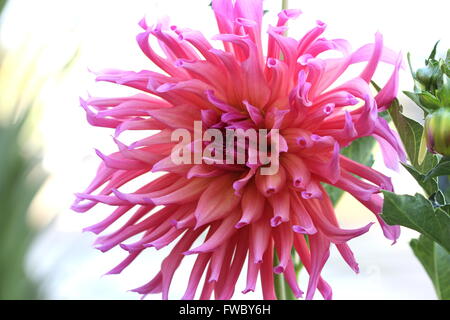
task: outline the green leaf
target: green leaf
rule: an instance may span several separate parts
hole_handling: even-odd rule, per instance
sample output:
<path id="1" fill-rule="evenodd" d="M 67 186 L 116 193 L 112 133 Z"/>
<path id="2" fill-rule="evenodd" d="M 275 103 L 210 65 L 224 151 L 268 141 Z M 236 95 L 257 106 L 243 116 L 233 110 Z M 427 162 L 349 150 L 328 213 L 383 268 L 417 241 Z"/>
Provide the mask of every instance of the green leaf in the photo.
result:
<path id="1" fill-rule="evenodd" d="M 443 82 L 441 87 L 437 90 L 436 94 L 440 102 L 440 106 L 445 107 L 450 107 L 450 81 L 449 77 L 445 74 L 443 76 Z"/>
<path id="2" fill-rule="evenodd" d="M 434 108 L 430 108 L 423 105 L 422 105 L 420 93 L 416 92 L 403 91 L 404 94 L 409 98 L 418 106 L 424 111 L 425 115 L 426 115 L 433 112 L 436 109 Z"/>
<path id="3" fill-rule="evenodd" d="M 357 162 L 365 165 L 371 167 L 374 161 L 372 151 L 376 142 L 374 138 L 370 137 L 363 137 L 355 141 L 349 146 L 341 150 L 341 154 Z M 330 197 L 333 204 L 337 204 L 337 203 L 341 198 L 344 193 L 341 189 L 335 187 L 330 185 L 324 185 L 325 188 Z"/>
<path id="4" fill-rule="evenodd" d="M 428 64 L 428 60 L 435 60 L 435 57 L 437 52 L 437 48 L 440 42 L 441 41 L 437 41 L 433 48 L 433 49 L 427 61 L 426 60 L 426 64 Z"/>
<path id="5" fill-rule="evenodd" d="M 426 173 L 436 165 L 438 161 L 437 156 L 428 152 L 423 162 L 419 165 L 419 152 L 423 129 L 422 125 L 413 120 L 406 117 L 402 114 L 402 107 L 396 98 L 389 109 L 389 113 L 396 128 L 405 147 L 406 152 L 411 163 L 418 172 L 422 173 Z"/>
<path id="6" fill-rule="evenodd" d="M 449 78 L 450 76 L 450 48 L 447 52 L 446 58 L 443 65 L 442 66 L 442 70 Z"/>
<path id="7" fill-rule="evenodd" d="M 417 231 L 427 236 L 438 243 L 450 252 L 450 215 L 445 211 L 439 208 L 433 208 L 431 202 L 418 193 L 414 196 L 406 195 L 399 195 L 383 190 L 384 198 L 383 212 L 382 217 L 389 225 L 400 225 Z"/>
<path id="8" fill-rule="evenodd" d="M 438 244 L 434 242 L 426 236 L 422 235 L 417 239 L 411 240 L 410 245 L 414 253 L 423 266 L 432 281 L 439 299 L 444 300 L 450 300 L 450 254 Z"/>
<path id="9" fill-rule="evenodd" d="M 420 102 L 420 105 L 429 110 L 435 110 L 439 109 L 442 105 L 440 100 L 432 94 L 430 92 L 424 91 L 418 94 Z"/>
<path id="10" fill-rule="evenodd" d="M 438 191 L 438 184 L 437 180 L 433 178 L 429 178 L 425 175 L 416 170 L 415 168 L 410 165 L 406 164 L 402 164 L 403 166 L 415 179 L 428 195 L 432 195 Z"/>
<path id="11" fill-rule="evenodd" d="M 441 160 L 437 165 L 426 174 L 426 179 L 429 179 L 434 178 L 440 176 L 450 175 L 450 158 L 445 157 L 441 159 Z"/>

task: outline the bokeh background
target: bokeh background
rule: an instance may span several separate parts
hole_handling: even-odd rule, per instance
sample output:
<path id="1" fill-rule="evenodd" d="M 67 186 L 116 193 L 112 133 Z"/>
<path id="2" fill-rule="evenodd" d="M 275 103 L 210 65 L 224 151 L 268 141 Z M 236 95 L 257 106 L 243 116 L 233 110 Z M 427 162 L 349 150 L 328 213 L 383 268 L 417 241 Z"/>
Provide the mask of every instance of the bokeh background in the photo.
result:
<path id="1" fill-rule="evenodd" d="M 39 0 L 0 0 L 0 7 L 4 6 L 0 20 L 0 299 L 139 299 L 138 295 L 127 291 L 148 281 L 156 273 L 167 250 L 156 251 L 148 250 L 137 263 L 118 276 L 101 276 L 122 259 L 125 253 L 119 249 L 103 254 L 92 248 L 93 235 L 81 232 L 82 228 L 100 220 L 109 210 L 101 207 L 90 213 L 78 215 L 69 209 L 74 193 L 82 190 L 93 176 L 100 161 L 93 152 L 94 147 L 106 152 L 115 150 L 109 130 L 89 127 L 79 103 L 79 96 L 96 95 L 122 95 L 123 88 L 94 83 L 93 76 L 89 71 L 112 67 L 137 71 L 155 68 L 140 52 L 134 37 L 139 32 L 138 21 L 145 16 L 149 22 L 170 15 L 171 22 L 179 26 L 201 30 L 209 37 L 217 32 L 208 0 Z M 304 14 L 291 25 L 290 36 L 296 36 L 313 27 L 317 18 L 328 24 L 327 38 L 339 37 L 348 39 L 355 48 L 372 41 L 376 31 L 382 31 L 388 46 L 403 53 L 412 52 L 414 65 L 421 66 L 437 40 L 441 40 L 439 53 L 443 54 L 449 46 L 448 27 L 449 2 L 445 0 L 409 1 L 313 0 L 309 1 L 289 0 L 290 8 L 301 8 Z M 335 299 L 436 299 L 431 282 L 410 250 L 408 243 L 415 233 L 404 229 L 400 241 L 395 245 L 384 239 L 379 228 L 373 227 L 370 232 L 350 242 L 361 268 L 360 275 L 355 275 L 333 251 L 323 274 L 333 287 Z M 337 213 L 344 227 L 361 226 L 374 218 L 365 208 L 346 195 L 337 206 Z M 375 167 L 392 177 L 398 193 L 420 193 L 420 189 L 405 171 L 395 172 L 384 170 L 379 150 L 375 150 Z M 192 260 L 188 258 L 174 278 L 171 298 L 180 298 L 184 290 Z M 281 7 L 281 0 L 266 0 L 265 23 L 274 22 Z M 402 94 L 400 98 L 408 115 L 421 121 L 422 115 Z M 236 299 L 260 299 L 261 293 L 240 294 L 244 286 L 242 278 L 235 294 Z M 382 84 L 390 74 L 392 66 L 379 68 L 375 79 Z M 413 89 L 409 74 L 406 69 L 401 76 L 401 90 Z M 306 280 L 302 275 L 300 284 L 305 288 Z M 159 299 L 158 295 L 147 298 Z"/>

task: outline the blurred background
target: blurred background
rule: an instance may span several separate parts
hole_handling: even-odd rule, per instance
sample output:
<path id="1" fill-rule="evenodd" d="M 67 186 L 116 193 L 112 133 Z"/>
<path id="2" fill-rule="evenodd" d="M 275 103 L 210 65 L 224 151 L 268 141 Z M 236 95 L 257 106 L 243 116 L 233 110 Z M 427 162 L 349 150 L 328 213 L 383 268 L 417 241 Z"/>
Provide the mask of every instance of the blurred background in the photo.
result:
<path id="1" fill-rule="evenodd" d="M 123 88 L 95 83 L 89 71 L 112 67 L 137 71 L 155 67 L 141 54 L 134 37 L 139 32 L 138 21 L 145 15 L 149 23 L 167 15 L 178 26 L 201 30 L 209 37 L 217 32 L 208 0 L 132 0 L 124 1 L 102 0 L 0 0 L 1 15 L 0 24 L 0 299 L 138 299 L 139 295 L 126 291 L 147 282 L 156 273 L 167 250 L 155 251 L 147 250 L 138 261 L 119 276 L 101 276 L 122 260 L 124 253 L 119 249 L 103 254 L 92 248 L 93 235 L 81 232 L 82 228 L 101 220 L 110 210 L 100 207 L 87 214 L 76 214 L 69 209 L 74 193 L 83 190 L 93 176 L 100 161 L 93 151 L 94 146 L 107 153 L 115 149 L 110 130 L 89 127 L 79 103 L 79 96 L 96 95 L 117 96 L 123 93 Z M 441 40 L 439 53 L 443 54 L 449 46 L 448 29 L 449 2 L 441 0 L 415 1 L 392 1 L 326 0 L 300 1 L 290 0 L 290 8 L 301 8 L 304 14 L 291 25 L 290 36 L 299 36 L 314 25 L 317 18 L 329 25 L 326 37 L 347 38 L 355 48 L 372 41 L 375 31 L 382 31 L 388 46 L 397 51 L 412 52 L 414 65 L 421 66 L 437 40 Z M 404 229 L 400 241 L 394 246 L 382 236 L 380 229 L 373 227 L 370 232 L 350 242 L 360 265 L 361 273 L 356 276 L 333 251 L 323 275 L 333 287 L 335 299 L 436 299 L 435 294 L 430 281 L 407 244 L 416 233 Z M 362 226 L 374 217 L 352 197 L 345 196 L 336 209 L 344 227 Z M 394 172 L 384 169 L 379 150 L 375 150 L 375 168 L 393 177 L 397 193 L 414 193 L 421 190 L 404 171 Z M 188 271 L 175 274 L 171 298 L 181 298 L 187 282 Z M 282 0 L 267 0 L 265 22 L 275 22 Z M 400 98 L 408 115 L 420 120 L 422 115 L 402 94 Z M 260 293 L 240 294 L 244 286 L 242 278 L 235 294 L 236 299 L 260 299 Z M 375 78 L 380 84 L 389 77 L 392 66 L 379 68 Z M 402 74 L 401 90 L 413 90 L 410 75 L 407 70 Z M 188 259 L 181 267 L 187 271 L 194 261 Z M 307 281 L 303 274 L 300 284 L 304 287 Z M 148 299 L 160 299 L 158 294 Z"/>

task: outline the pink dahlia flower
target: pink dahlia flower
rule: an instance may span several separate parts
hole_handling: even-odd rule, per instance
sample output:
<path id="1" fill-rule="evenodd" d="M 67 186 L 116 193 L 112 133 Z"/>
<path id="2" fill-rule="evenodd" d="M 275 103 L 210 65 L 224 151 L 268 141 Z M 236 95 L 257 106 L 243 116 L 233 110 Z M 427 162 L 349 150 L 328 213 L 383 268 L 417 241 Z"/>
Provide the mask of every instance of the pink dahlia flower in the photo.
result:
<path id="1" fill-rule="evenodd" d="M 194 299 L 201 277 L 205 278 L 198 297 L 224 299 L 232 298 L 238 278 L 246 268 L 247 284 L 243 292 L 254 291 L 259 274 L 264 299 L 275 299 L 273 273 L 282 274 L 296 296 L 301 297 L 303 293 L 297 283 L 291 252 L 295 250 L 309 275 L 306 299 L 312 299 L 317 288 L 326 300 L 332 297 L 331 287 L 321 278 L 321 271 L 329 256 L 330 246 L 335 245 L 347 264 L 358 273 L 358 265 L 346 242 L 368 231 L 372 223 L 355 230 L 342 229 L 339 225 L 332 204 L 322 184 L 329 184 L 349 193 L 372 211 L 389 239 L 396 241 L 400 228 L 386 225 L 380 216 L 383 200 L 379 194 L 382 189 L 393 191 L 391 181 L 385 175 L 341 155 L 340 150 L 359 138 L 372 136 L 380 143 L 387 167 L 393 168 L 406 157 L 397 136 L 377 113 L 386 109 L 397 94 L 401 57 L 383 46 L 383 37 L 377 33 L 374 42 L 353 51 L 345 39 L 324 39 L 325 23 L 320 22 L 300 39 L 286 36 L 286 22 L 301 15 L 299 10 L 282 10 L 276 26 L 269 26 L 267 47 L 262 44 L 262 0 L 213 0 L 213 7 L 220 33 L 212 39 L 224 45 L 217 48 L 198 31 L 168 25 L 166 21 L 150 26 L 141 20 L 143 31 L 136 38 L 143 53 L 163 72 L 107 70 L 97 74 L 97 79 L 138 89 L 141 93 L 129 97 L 107 98 L 90 98 L 81 102 L 90 124 L 114 129 L 118 152 L 108 155 L 97 152 L 103 161 L 94 180 L 83 193 L 78 194 L 72 209 L 84 213 L 100 203 L 116 207 L 109 217 L 86 230 L 99 234 L 122 217 L 123 225 L 112 233 L 100 236 L 95 244 L 103 253 L 118 245 L 129 253 L 126 259 L 108 273 L 117 275 L 148 248 L 160 249 L 174 243 L 173 249 L 162 263 L 160 271 L 146 284 L 134 290 L 141 294 L 161 293 L 167 300 L 170 284 L 175 272 L 186 255 L 197 255 L 183 299 Z M 262 164 L 189 163 L 174 165 L 171 156 L 178 142 L 171 139 L 173 131 L 181 128 L 193 133 L 195 121 L 201 121 L 203 129 L 256 129 L 279 130 L 279 170 L 273 175 L 261 175 Z M 381 91 L 374 97 L 369 84 L 380 61 L 394 65 L 393 74 Z M 123 186 L 149 172 L 162 172 L 160 176 L 131 193 L 120 191 Z M 148 133 L 146 137 L 129 145 L 119 141 L 120 134 L 128 130 L 142 130 Z M 349 66 L 363 62 L 360 75 L 348 81 L 338 81 Z M 150 43 L 150 37 L 156 38 L 163 55 L 156 52 Z M 248 159 L 251 149 L 246 143 L 243 148 Z M 325 58 L 324 52 L 332 52 L 336 58 Z M 273 267 L 274 251 L 280 263 Z M 130 243 L 129 239 L 139 235 L 141 240 Z"/>

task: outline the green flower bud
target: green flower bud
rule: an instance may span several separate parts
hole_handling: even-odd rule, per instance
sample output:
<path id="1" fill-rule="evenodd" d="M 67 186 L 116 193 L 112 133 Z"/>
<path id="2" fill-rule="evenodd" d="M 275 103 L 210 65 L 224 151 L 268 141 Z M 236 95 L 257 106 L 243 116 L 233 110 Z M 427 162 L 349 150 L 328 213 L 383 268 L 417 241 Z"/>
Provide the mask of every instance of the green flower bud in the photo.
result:
<path id="1" fill-rule="evenodd" d="M 444 107 L 429 115 L 427 117 L 425 121 L 425 128 L 427 147 L 430 152 L 440 154 L 444 156 L 450 156 L 450 109 Z"/>

